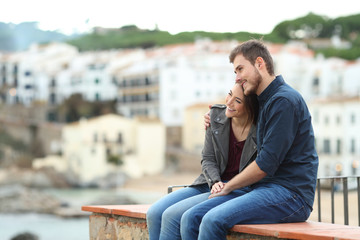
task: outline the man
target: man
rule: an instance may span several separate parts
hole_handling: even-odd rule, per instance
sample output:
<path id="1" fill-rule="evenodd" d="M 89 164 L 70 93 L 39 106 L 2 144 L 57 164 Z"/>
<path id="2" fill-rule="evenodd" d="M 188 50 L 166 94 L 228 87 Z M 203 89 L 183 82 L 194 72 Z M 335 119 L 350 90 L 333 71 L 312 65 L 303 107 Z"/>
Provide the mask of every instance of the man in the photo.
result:
<path id="1" fill-rule="evenodd" d="M 260 106 L 257 128 L 257 141 L 258 154 L 256 159 L 250 165 L 228 182 L 218 191 L 211 194 L 206 204 L 200 205 L 185 212 L 182 219 L 181 231 L 183 239 L 226 239 L 227 230 L 236 224 L 249 224 L 299 222 L 307 220 L 312 210 L 315 192 L 318 166 L 318 158 L 314 143 L 314 133 L 312 127 L 310 114 L 303 98 L 298 92 L 285 83 L 281 75 L 275 77 L 272 57 L 263 43 L 257 40 L 250 40 L 236 47 L 230 54 L 230 61 L 233 65 L 236 76 L 236 81 L 242 84 L 245 95 L 257 94 Z"/>

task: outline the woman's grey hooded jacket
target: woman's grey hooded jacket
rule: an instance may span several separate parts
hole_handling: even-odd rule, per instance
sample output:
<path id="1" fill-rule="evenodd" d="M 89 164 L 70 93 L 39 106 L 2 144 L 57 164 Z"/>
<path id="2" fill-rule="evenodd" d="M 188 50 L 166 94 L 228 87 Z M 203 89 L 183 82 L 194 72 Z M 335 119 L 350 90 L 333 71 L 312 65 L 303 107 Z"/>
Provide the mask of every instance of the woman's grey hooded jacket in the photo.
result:
<path id="1" fill-rule="evenodd" d="M 225 105 L 216 104 L 212 106 L 210 113 L 210 127 L 207 128 L 206 133 L 204 147 L 202 153 L 202 158 L 201 162 L 202 168 L 202 173 L 192 184 L 192 186 L 208 183 L 210 190 L 214 183 L 221 181 L 221 176 L 226 168 L 228 160 L 229 143 L 230 125 L 230 119 L 226 117 L 225 113 L 226 109 Z M 241 158 L 239 169 L 240 172 L 255 159 L 257 154 L 256 135 L 256 127 L 252 126 L 246 139 Z"/>

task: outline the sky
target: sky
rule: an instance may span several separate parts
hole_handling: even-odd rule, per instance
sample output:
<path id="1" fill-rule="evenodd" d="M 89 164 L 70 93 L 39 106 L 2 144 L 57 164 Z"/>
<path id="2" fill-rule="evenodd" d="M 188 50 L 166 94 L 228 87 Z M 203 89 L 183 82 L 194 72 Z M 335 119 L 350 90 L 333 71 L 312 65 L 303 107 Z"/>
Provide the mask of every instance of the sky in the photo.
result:
<path id="1" fill-rule="evenodd" d="M 133 0 L 26 0 L 2 0 L 0 11 L 0 21 L 5 23 L 38 22 L 41 29 L 46 30 L 56 30 L 66 34 L 87 32 L 96 26 L 118 28 L 125 25 L 135 25 L 143 29 L 153 29 L 157 26 L 160 30 L 167 31 L 173 34 L 186 31 L 236 32 L 245 31 L 263 34 L 270 33 L 275 26 L 282 21 L 295 19 L 306 15 L 311 12 L 333 18 L 355 14 L 360 14 L 360 5 L 357 0 L 343 0 L 339 1 L 323 0 L 251 0 L 245 1 L 237 0 Z"/>

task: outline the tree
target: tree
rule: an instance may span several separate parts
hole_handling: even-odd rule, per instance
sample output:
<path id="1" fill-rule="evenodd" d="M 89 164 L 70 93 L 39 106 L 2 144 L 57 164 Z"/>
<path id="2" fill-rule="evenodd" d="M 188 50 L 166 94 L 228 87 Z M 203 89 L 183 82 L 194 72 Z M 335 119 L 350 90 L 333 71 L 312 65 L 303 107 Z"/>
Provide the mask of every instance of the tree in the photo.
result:
<path id="1" fill-rule="evenodd" d="M 69 122 L 79 121 L 82 117 L 89 118 L 105 114 L 112 113 L 116 113 L 116 100 L 108 101 L 100 101 L 92 102 L 84 100 L 81 94 L 73 94 L 60 105 L 56 110 L 59 117 L 62 121 Z"/>

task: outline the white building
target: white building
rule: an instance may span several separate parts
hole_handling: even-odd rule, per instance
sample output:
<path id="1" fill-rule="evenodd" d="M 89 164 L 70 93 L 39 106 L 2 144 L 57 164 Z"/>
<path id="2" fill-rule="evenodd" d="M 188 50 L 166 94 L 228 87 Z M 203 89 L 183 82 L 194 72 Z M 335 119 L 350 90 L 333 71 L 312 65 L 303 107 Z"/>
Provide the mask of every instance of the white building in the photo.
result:
<path id="1" fill-rule="evenodd" d="M 0 73 L 1 101 L 9 104 L 18 103 L 28 105 L 34 101 L 40 101 L 47 102 L 51 105 L 61 104 L 64 100 L 74 94 L 78 93 L 82 95 L 85 100 L 92 101 L 115 100 L 117 96 L 117 89 L 116 80 L 114 77 L 115 72 L 138 60 L 143 59 L 145 55 L 143 50 L 117 50 L 103 51 L 79 53 L 76 48 L 70 45 L 62 43 L 53 43 L 42 45 L 32 45 L 29 50 L 23 52 L 4 55 L 1 55 L 0 62 Z"/>
<path id="2" fill-rule="evenodd" d="M 189 106 L 185 109 L 184 116 L 184 124 L 182 130 L 182 148 L 187 151 L 198 154 L 200 160 L 201 152 L 202 152 L 205 140 L 205 135 L 206 131 L 203 126 L 204 122 L 204 115 L 209 109 L 209 104 L 205 103 L 200 103 Z M 224 100 L 219 100 L 218 104 L 219 103 L 224 103 Z"/>
<path id="3" fill-rule="evenodd" d="M 78 122 L 66 125 L 63 130 L 63 155 L 67 163 L 68 171 L 77 177 L 80 183 L 90 183 L 98 178 L 103 177 L 112 172 L 122 170 L 131 177 L 140 177 L 146 174 L 156 174 L 163 170 L 165 162 L 165 127 L 157 120 L 145 119 L 129 119 L 113 114 L 110 114 L 86 120 L 84 119 Z M 110 164 L 111 159 L 121 160 L 123 164 L 117 168 Z"/>
<path id="4" fill-rule="evenodd" d="M 342 83 L 343 91 L 346 95 L 355 96 L 360 96 L 360 57 L 357 61 L 351 62 L 347 62 L 344 72 L 343 82 Z"/>
<path id="5" fill-rule="evenodd" d="M 304 43 L 296 42 L 291 42 L 285 45 L 273 44 L 268 44 L 269 51 L 273 57 L 276 75 L 281 74 L 284 78 L 287 83 L 302 93 L 303 96 L 306 100 L 312 96 L 312 92 L 308 90 L 312 88 L 311 84 L 312 76 L 312 68 L 314 60 L 314 52 L 308 49 Z"/>
<path id="6" fill-rule="evenodd" d="M 126 116 L 131 117 L 137 115 L 155 116 L 160 118 L 163 123 L 167 126 L 181 126 L 183 122 L 183 117 L 184 109 L 188 106 L 198 102 L 211 102 L 224 97 L 234 83 L 235 76 L 231 65 L 228 58 L 229 53 L 236 43 L 232 42 L 226 42 L 218 43 L 206 41 L 200 41 L 194 44 L 189 44 L 170 46 L 159 49 L 149 53 L 148 58 L 143 61 L 138 62 L 119 73 L 118 79 L 119 87 L 118 111 Z"/>
<path id="7" fill-rule="evenodd" d="M 112 51 L 90 52 L 82 53 L 75 57 L 69 64 L 68 69 L 60 72 L 57 76 L 59 84 L 57 90 L 56 103 L 60 103 L 65 99 L 76 93 L 81 94 L 85 100 L 92 101 L 98 101 L 115 100 L 117 97 L 117 84 L 115 76 L 115 72 L 124 67 L 134 62 L 144 58 L 143 50 L 120 51 Z"/>
<path id="8" fill-rule="evenodd" d="M 340 98 L 326 98 L 319 100 L 312 101 L 309 106 L 313 119 L 313 125 L 316 141 L 316 147 L 318 152 L 320 164 L 319 167 L 319 176 L 332 176 L 339 175 L 346 176 L 359 174 L 360 148 L 360 97 L 342 97 Z"/>
<path id="9" fill-rule="evenodd" d="M 24 52 L 9 54 L 1 59 L 2 66 L 1 70 L 2 79 L 1 86 L 7 88 L 7 94 L 3 97 L 3 101 L 9 104 L 17 103 L 21 103 L 25 105 L 29 105 L 34 101 L 47 101 L 51 95 L 54 87 L 54 76 L 60 71 L 66 69 L 70 60 L 78 54 L 77 48 L 61 43 L 51 43 L 44 45 L 32 45 L 29 50 Z"/>

